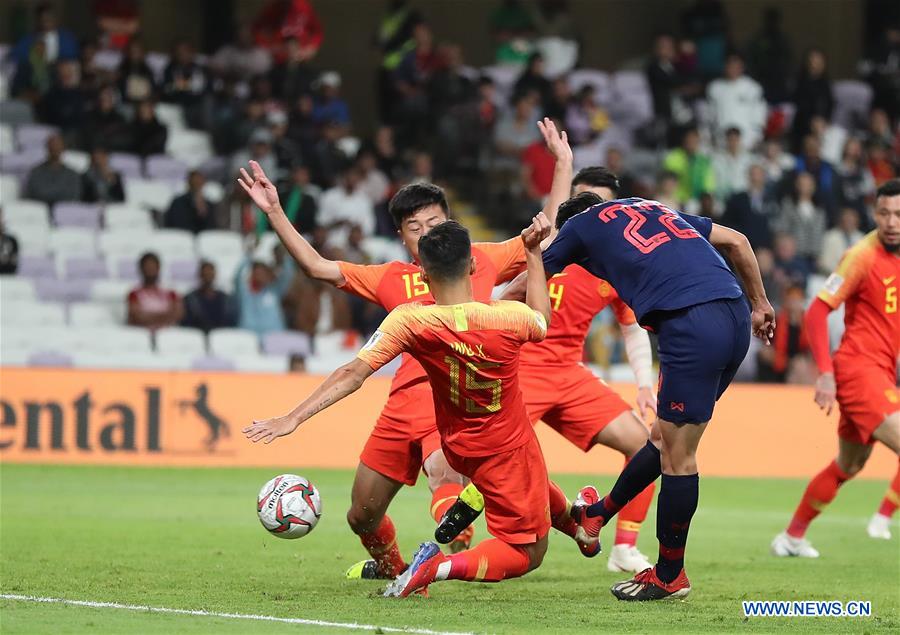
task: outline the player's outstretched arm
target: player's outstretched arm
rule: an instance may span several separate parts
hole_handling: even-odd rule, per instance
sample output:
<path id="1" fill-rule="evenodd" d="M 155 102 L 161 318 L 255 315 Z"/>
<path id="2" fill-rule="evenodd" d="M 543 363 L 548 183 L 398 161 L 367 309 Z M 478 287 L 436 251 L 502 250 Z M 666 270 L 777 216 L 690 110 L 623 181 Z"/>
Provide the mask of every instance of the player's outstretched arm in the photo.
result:
<path id="1" fill-rule="evenodd" d="M 527 270 L 525 302 L 530 308 L 542 314 L 549 325 L 551 317 L 551 305 L 544 270 L 541 249 L 541 243 L 550 233 L 550 222 L 542 212 L 532 219 L 531 225 L 522 231 L 521 235 L 525 248 Z"/>
<path id="2" fill-rule="evenodd" d="M 266 214 L 271 225 L 287 250 L 308 277 L 338 286 L 344 284 L 345 280 L 337 262 L 322 257 L 295 229 L 281 207 L 277 190 L 256 161 L 250 161 L 252 176 L 243 168 L 238 182 L 260 209 Z"/>
<path id="3" fill-rule="evenodd" d="M 557 232 L 555 225 L 556 216 L 559 206 L 569 198 L 571 190 L 571 183 L 573 176 L 573 153 L 568 141 L 566 132 L 558 130 L 554 122 L 550 118 L 546 117 L 537 125 L 549 150 L 556 160 L 551 190 L 544 205 L 543 212 L 549 222 L 551 229 L 549 236 L 543 240 L 542 248 L 546 248 L 553 240 Z"/>
<path id="4" fill-rule="evenodd" d="M 748 239 L 741 233 L 714 223 L 711 230 L 709 240 L 711 244 L 726 255 L 734 267 L 743 285 L 751 304 L 751 320 L 753 335 L 769 345 L 774 337 L 775 321 L 774 309 L 767 298 L 756 258 Z"/>
<path id="5" fill-rule="evenodd" d="M 264 420 L 258 420 L 242 430 L 246 437 L 255 443 L 262 440 L 267 444 L 279 437 L 290 434 L 301 424 L 316 414 L 358 390 L 364 382 L 374 371 L 369 365 L 359 359 L 355 359 L 336 370 L 305 400 L 289 413 L 282 416 Z"/>

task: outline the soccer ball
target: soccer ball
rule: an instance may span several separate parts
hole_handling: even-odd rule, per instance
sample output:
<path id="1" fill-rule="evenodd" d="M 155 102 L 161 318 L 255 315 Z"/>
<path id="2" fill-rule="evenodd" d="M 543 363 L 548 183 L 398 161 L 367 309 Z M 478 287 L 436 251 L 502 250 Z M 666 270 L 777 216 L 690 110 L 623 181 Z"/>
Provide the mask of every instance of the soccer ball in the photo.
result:
<path id="1" fill-rule="evenodd" d="M 289 474 L 283 474 L 272 479 L 263 486 L 258 495 L 257 510 L 260 521 L 267 531 L 278 537 L 288 539 L 300 538 L 312 531 L 318 522 L 322 512 L 322 506 L 318 489 L 304 477 Z"/>

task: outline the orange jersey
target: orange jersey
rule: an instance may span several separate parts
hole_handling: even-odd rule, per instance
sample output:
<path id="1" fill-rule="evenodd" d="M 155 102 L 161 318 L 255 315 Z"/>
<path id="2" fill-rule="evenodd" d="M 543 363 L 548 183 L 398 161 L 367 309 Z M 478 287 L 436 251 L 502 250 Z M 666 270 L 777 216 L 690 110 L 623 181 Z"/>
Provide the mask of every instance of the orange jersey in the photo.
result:
<path id="1" fill-rule="evenodd" d="M 398 306 L 409 303 L 433 304 L 434 300 L 427 284 L 423 281 L 421 268 L 416 263 L 405 263 L 397 261 L 379 265 L 361 265 L 340 261 L 339 267 L 346 281 L 340 288 L 391 311 Z M 494 287 L 513 278 L 526 268 L 524 246 L 520 238 L 516 237 L 500 243 L 473 243 L 472 255 L 476 262 L 476 269 L 471 278 L 474 298 L 480 302 L 489 302 Z M 394 378 L 389 392 L 393 393 L 401 388 L 426 381 L 426 375 L 420 364 L 405 354 Z"/>
<path id="2" fill-rule="evenodd" d="M 834 309 L 846 302 L 844 335 L 834 360 L 847 365 L 875 365 L 894 376 L 900 347 L 900 314 L 898 310 L 898 287 L 900 283 L 900 256 L 888 253 L 874 231 L 845 253 L 836 271 L 828 279 L 818 297 Z"/>
<path id="3" fill-rule="evenodd" d="M 539 344 L 528 344 L 523 347 L 521 355 L 521 364 L 530 366 L 563 365 L 579 364 L 582 360 L 585 339 L 594 316 L 610 304 L 620 324 L 627 325 L 637 322 L 634 313 L 621 299 L 609 283 L 594 276 L 578 265 L 569 265 L 560 273 L 553 276 L 547 283 L 551 302 L 552 318 L 546 339 Z"/>
<path id="4" fill-rule="evenodd" d="M 523 343 L 542 340 L 547 333 L 544 317 L 520 302 L 499 301 L 487 303 L 473 302 L 451 306 L 414 304 L 402 305 L 392 311 L 359 354 L 359 358 L 376 370 L 401 353 L 408 353 L 423 366 L 432 387 L 437 425 L 443 443 L 459 456 L 484 456 L 517 448 L 527 442 L 534 434 L 528 418 L 518 381 L 519 351 Z"/>

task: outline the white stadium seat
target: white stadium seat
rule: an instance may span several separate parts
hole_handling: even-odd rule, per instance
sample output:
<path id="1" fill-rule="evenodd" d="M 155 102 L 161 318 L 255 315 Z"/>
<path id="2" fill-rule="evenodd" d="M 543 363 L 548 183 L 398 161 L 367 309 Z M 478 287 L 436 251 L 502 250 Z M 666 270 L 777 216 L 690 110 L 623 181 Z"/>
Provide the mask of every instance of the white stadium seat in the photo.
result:
<path id="1" fill-rule="evenodd" d="M 236 369 L 243 372 L 272 373 L 277 373 L 282 374 L 287 372 L 289 368 L 289 361 L 287 356 L 277 355 L 260 355 L 240 355 L 233 358 Z"/>
<path id="2" fill-rule="evenodd" d="M 135 283 L 125 280 L 98 280 L 93 283 L 91 287 L 90 297 L 93 302 L 103 303 L 112 313 L 115 316 L 118 323 L 124 323 L 127 315 L 127 298 L 128 294 L 133 287 Z"/>
<path id="3" fill-rule="evenodd" d="M 243 255 L 243 242 L 240 234 L 236 232 L 221 230 L 209 230 L 200 233 L 197 237 L 197 253 L 201 258 L 210 259 L 240 259 Z"/>
<path id="4" fill-rule="evenodd" d="M 126 178 L 125 185 L 126 201 L 130 204 L 150 209 L 163 210 L 167 209 L 175 194 L 174 188 L 167 182 L 133 178 Z"/>
<path id="5" fill-rule="evenodd" d="M 0 124 L 0 153 L 7 154 L 15 151 L 15 141 L 12 126 L 5 124 Z"/>
<path id="6" fill-rule="evenodd" d="M 6 174 L 0 174 L 0 204 L 6 205 L 19 199 L 20 186 L 18 178 L 12 175 Z"/>
<path id="7" fill-rule="evenodd" d="M 106 230 L 152 231 L 154 227 L 153 217 L 151 212 L 138 206 L 126 204 L 110 204 L 106 206 L 104 218 Z"/>
<path id="8" fill-rule="evenodd" d="M 132 256 L 136 259 L 147 250 L 147 241 L 148 233 L 141 231 L 123 230 L 106 231 L 98 233 L 98 245 L 100 253 L 107 256 Z"/>
<path id="9" fill-rule="evenodd" d="M 74 150 L 65 150 L 61 158 L 64 165 L 77 172 L 82 173 L 86 172 L 90 165 L 90 155 L 86 152 Z"/>
<path id="10" fill-rule="evenodd" d="M 13 367 L 26 366 L 31 351 L 9 347 L 5 346 L 0 347 L 0 366 Z"/>
<path id="11" fill-rule="evenodd" d="M 151 352 L 126 352 L 113 355 L 88 351 L 82 351 L 72 355 L 75 367 L 82 368 L 125 370 L 186 370 L 190 368 L 191 360 L 190 356 L 172 355 L 161 355 Z"/>
<path id="12" fill-rule="evenodd" d="M 206 354 L 206 339 L 204 333 L 197 329 L 178 327 L 170 327 L 158 330 L 155 334 L 156 352 L 161 353 L 180 353 L 198 357 Z"/>
<path id="13" fill-rule="evenodd" d="M 18 301 L 14 302 L 3 302 L 3 307 L 0 313 L 0 323 L 4 328 L 8 326 L 60 326 L 65 325 L 65 306 L 61 303 L 37 302 Z"/>
<path id="14" fill-rule="evenodd" d="M 69 318 L 68 322 L 70 326 L 84 327 L 113 326 L 121 324 L 116 313 L 105 303 L 101 302 L 77 302 L 69 305 Z"/>
<path id="15" fill-rule="evenodd" d="M 68 227 L 49 230 L 49 245 L 52 252 L 58 256 L 92 256 L 97 254 L 96 237 L 96 232 L 85 228 Z"/>
<path id="16" fill-rule="evenodd" d="M 195 256 L 195 239 L 193 234 L 186 230 L 168 229 L 163 229 L 144 236 L 145 251 L 155 251 L 162 259 L 169 258 L 190 258 Z"/>
<path id="17" fill-rule="evenodd" d="M 180 160 L 191 168 L 196 168 L 200 166 L 213 156 L 213 150 L 209 134 L 201 131 L 185 129 L 168 135 L 165 152 L 173 157 Z"/>
<path id="18" fill-rule="evenodd" d="M 17 200 L 6 202 L 4 198 L 3 211 L 3 215 L 4 225 L 10 229 L 14 228 L 18 229 L 24 227 L 40 227 L 46 229 L 50 227 L 49 216 L 49 209 L 47 205 L 39 201 L 29 200 Z"/>
<path id="19" fill-rule="evenodd" d="M 0 276 L 0 303 L 7 305 L 8 303 L 25 302 L 35 302 L 35 289 L 30 279 L 16 277 L 8 275 Z"/>
<path id="20" fill-rule="evenodd" d="M 97 326 L 98 327 L 73 329 L 76 340 L 76 350 L 105 353 L 112 355 L 123 353 L 148 353 L 152 352 L 151 332 L 147 329 L 139 327 L 123 326 L 109 326 L 105 327 Z"/>
<path id="21" fill-rule="evenodd" d="M 258 337 L 253 331 L 241 329 L 224 328 L 210 331 L 208 338 L 210 354 L 227 358 L 243 356 L 258 356 L 260 348 Z"/>
<path id="22" fill-rule="evenodd" d="M 29 255 L 42 256 L 50 253 L 49 228 L 37 226 L 11 227 L 7 225 L 7 229 L 13 233 L 17 239 L 19 244 L 20 255 Z"/>

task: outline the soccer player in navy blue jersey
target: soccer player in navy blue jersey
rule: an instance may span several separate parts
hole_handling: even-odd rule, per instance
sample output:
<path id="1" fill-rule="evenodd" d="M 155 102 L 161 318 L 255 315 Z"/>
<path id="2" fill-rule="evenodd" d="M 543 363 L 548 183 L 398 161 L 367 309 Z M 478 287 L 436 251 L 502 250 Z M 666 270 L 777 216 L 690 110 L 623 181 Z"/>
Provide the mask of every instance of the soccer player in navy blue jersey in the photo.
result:
<path id="1" fill-rule="evenodd" d="M 692 590 L 684 569 L 684 554 L 690 522 L 697 506 L 699 484 L 696 450 L 718 400 L 732 380 L 749 347 L 751 333 L 769 344 L 775 332 L 774 311 L 766 296 L 755 256 L 745 236 L 705 218 L 678 213 L 655 201 L 633 198 L 604 202 L 597 194 L 582 193 L 566 201 L 559 209 L 558 219 L 566 219 L 557 237 L 544 253 L 545 272 L 549 277 L 573 262 L 610 283 L 635 313 L 640 324 L 657 334 L 660 369 L 657 419 L 650 442 L 628 462 L 610 493 L 602 498 L 593 486 L 581 489 L 574 512 L 583 538 L 599 539 L 599 530 L 632 498 L 662 474 L 657 511 L 658 560 L 656 566 L 612 587 L 612 593 L 620 600 L 642 601 L 685 596 Z M 719 251 L 729 259 L 743 285 L 743 289 Z"/>

